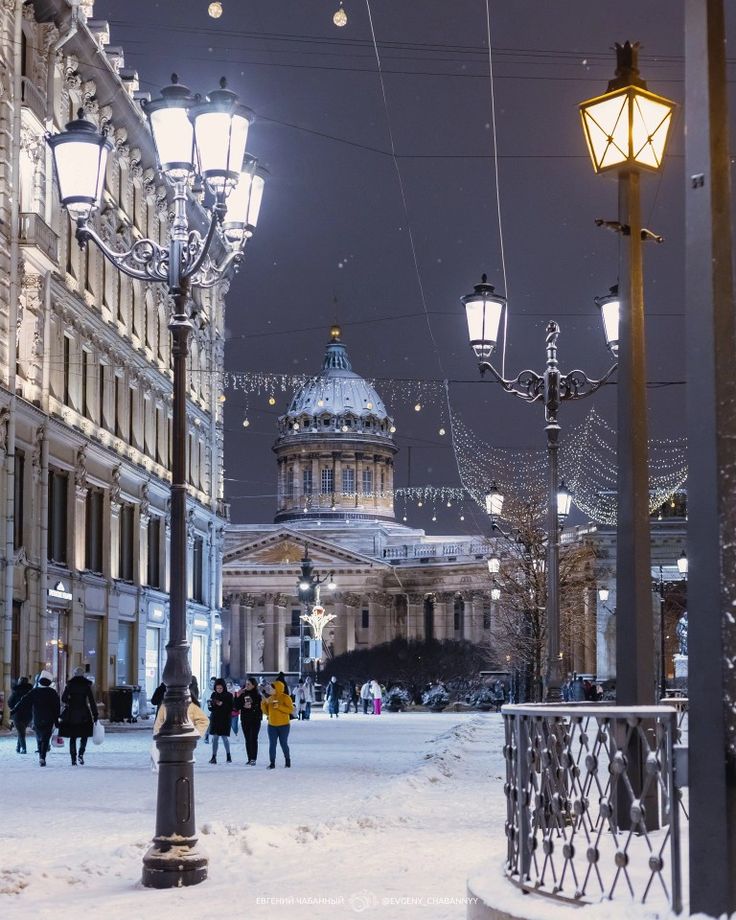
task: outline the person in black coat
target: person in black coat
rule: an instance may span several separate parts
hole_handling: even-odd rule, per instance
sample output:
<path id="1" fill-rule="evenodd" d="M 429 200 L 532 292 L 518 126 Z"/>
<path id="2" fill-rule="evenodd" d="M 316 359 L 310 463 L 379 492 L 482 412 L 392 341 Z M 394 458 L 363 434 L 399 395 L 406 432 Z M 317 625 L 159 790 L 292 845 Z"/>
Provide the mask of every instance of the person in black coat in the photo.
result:
<path id="1" fill-rule="evenodd" d="M 245 742 L 248 765 L 256 765 L 258 750 L 258 739 L 263 715 L 261 707 L 261 696 L 258 691 L 256 681 L 252 678 L 248 678 L 245 683 L 244 688 L 237 701 Z"/>
<path id="2" fill-rule="evenodd" d="M 209 701 L 210 714 L 210 724 L 209 733 L 212 740 L 212 756 L 209 762 L 213 765 L 217 763 L 216 758 L 219 738 L 222 738 L 226 753 L 226 759 L 228 763 L 232 762 L 230 750 L 229 737 L 231 729 L 231 716 L 233 705 L 233 695 L 227 691 L 225 680 L 219 677 L 215 682 L 214 689 Z"/>
<path id="3" fill-rule="evenodd" d="M 10 712 L 14 711 L 22 699 L 32 690 L 32 686 L 28 678 L 24 676 L 19 678 L 9 698 L 8 705 Z M 17 734 L 17 739 L 16 752 L 26 754 L 26 732 L 28 724 L 28 719 L 24 720 L 20 711 L 13 721 Z"/>
<path id="4" fill-rule="evenodd" d="M 78 760 L 80 765 L 84 765 L 84 756 L 88 739 L 92 736 L 94 723 L 98 721 L 98 712 L 92 691 L 92 684 L 84 675 L 83 668 L 76 668 L 62 695 L 62 701 L 65 705 L 60 720 L 59 736 L 69 738 L 69 746 L 72 765 L 76 765 Z M 77 755 L 77 739 L 79 739 L 79 751 Z"/>
<path id="5" fill-rule="evenodd" d="M 33 687 L 19 702 L 11 713 L 13 717 L 25 720 L 26 724 L 32 721 L 38 744 L 39 762 L 40 766 L 45 767 L 52 733 L 58 721 L 60 712 L 60 701 L 58 693 L 51 685 L 53 681 L 53 675 L 45 670 L 40 673 L 37 686 Z"/>

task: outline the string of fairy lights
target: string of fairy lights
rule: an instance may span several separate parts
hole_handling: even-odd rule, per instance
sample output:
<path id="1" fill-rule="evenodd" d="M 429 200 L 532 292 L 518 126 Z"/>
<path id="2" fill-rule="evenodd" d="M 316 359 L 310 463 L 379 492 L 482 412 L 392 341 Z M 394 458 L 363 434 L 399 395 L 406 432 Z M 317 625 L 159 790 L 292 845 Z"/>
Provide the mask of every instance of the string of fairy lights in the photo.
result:
<path id="1" fill-rule="evenodd" d="M 348 17 L 345 9 L 343 0 L 337 0 L 337 7 L 334 11 L 332 17 L 332 21 L 335 26 L 339 28 L 345 27 L 348 23 Z M 218 19 L 222 17 L 224 10 L 224 4 L 219 0 L 212 0 L 208 6 L 208 15 L 214 19 Z"/>
<path id="2" fill-rule="evenodd" d="M 368 382 L 380 392 L 384 403 L 391 408 L 388 414 L 431 412 L 435 421 L 437 435 L 446 437 L 454 452 L 461 483 L 460 487 L 427 485 L 411 486 L 380 494 L 380 498 L 392 497 L 404 521 L 414 507 L 431 510 L 433 521 L 441 510 L 454 507 L 463 521 L 470 501 L 484 510 L 485 496 L 494 482 L 509 497 L 537 494 L 546 481 L 547 461 L 545 449 L 522 450 L 495 446 L 477 434 L 453 408 L 448 418 L 449 381 L 402 378 L 369 378 Z M 560 470 L 576 504 L 591 521 L 607 524 L 616 524 L 616 489 L 617 485 L 616 430 L 593 407 L 581 422 L 566 429 L 559 453 Z M 317 384 L 320 375 L 256 372 L 225 373 L 222 378 L 222 388 L 242 394 L 244 409 L 243 426 L 249 428 L 249 399 L 266 401 L 269 406 L 284 405 L 284 394 L 290 396 L 303 387 Z M 650 508 L 653 513 L 684 487 L 687 478 L 686 439 L 655 438 L 649 441 L 650 483 Z M 342 404 L 341 381 L 331 379 L 337 400 Z M 400 426 L 394 417 L 390 430 L 393 435 Z"/>

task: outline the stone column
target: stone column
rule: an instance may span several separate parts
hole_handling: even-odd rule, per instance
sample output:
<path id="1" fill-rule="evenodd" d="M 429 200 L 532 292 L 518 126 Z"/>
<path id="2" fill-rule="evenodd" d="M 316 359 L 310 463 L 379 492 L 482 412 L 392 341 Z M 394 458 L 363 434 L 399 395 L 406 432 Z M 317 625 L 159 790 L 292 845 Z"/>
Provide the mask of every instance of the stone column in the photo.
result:
<path id="1" fill-rule="evenodd" d="M 253 624 L 253 670 L 258 672 L 265 670 L 265 659 L 266 650 L 265 648 L 266 638 L 265 634 L 267 613 L 258 613 Z M 267 600 L 265 609 L 268 611 L 269 605 Z M 273 611 L 273 605 L 271 604 L 271 614 Z"/>
<path id="2" fill-rule="evenodd" d="M 312 474 L 312 491 L 311 506 L 318 506 L 321 500 L 321 482 L 319 456 L 318 454 L 311 454 Z"/>
<path id="3" fill-rule="evenodd" d="M 354 650 L 356 646 L 357 618 L 358 612 L 361 606 L 361 596 L 355 593 L 350 592 L 343 595 L 346 623 L 346 651 L 350 651 Z"/>
<path id="4" fill-rule="evenodd" d="M 148 562 L 148 529 L 150 518 L 149 488 L 146 483 L 143 487 L 141 501 L 138 507 L 138 551 L 134 575 L 137 585 L 147 585 L 149 581 Z"/>
<path id="5" fill-rule="evenodd" d="M 256 601 L 256 597 L 251 594 L 245 594 L 241 596 L 241 645 L 242 655 L 241 660 L 242 664 L 243 676 L 246 676 L 254 670 L 254 641 L 253 637 Z"/>
<path id="6" fill-rule="evenodd" d="M 86 569 L 86 500 L 88 492 L 87 483 L 86 454 L 86 445 L 77 451 L 74 475 L 74 509 L 72 517 L 72 525 L 73 529 L 69 565 L 70 571 Z"/>
<path id="7" fill-rule="evenodd" d="M 379 456 L 374 454 L 372 468 L 373 488 L 373 505 L 374 509 L 378 509 L 378 504 L 379 476 Z"/>
<path id="8" fill-rule="evenodd" d="M 470 597 L 470 632 L 469 637 L 471 641 L 477 643 L 483 640 L 485 633 L 483 626 L 483 615 L 484 599 L 482 594 L 474 593 Z M 466 621 L 468 607 L 466 602 Z M 491 622 L 491 628 L 493 625 L 493 618 Z M 488 633 L 492 633 L 492 629 Z"/>
<path id="9" fill-rule="evenodd" d="M 425 595 L 422 593 L 409 593 L 407 596 L 407 616 L 406 633 L 408 641 L 424 637 L 423 621 L 424 611 L 424 603 Z"/>
<path id="10" fill-rule="evenodd" d="M 333 621 L 335 627 L 335 654 L 338 655 L 348 651 L 348 622 L 346 614 L 346 606 L 340 595 L 334 597 L 333 608 L 337 620 Z"/>
<path id="11" fill-rule="evenodd" d="M 286 643 L 287 609 L 286 611 L 289 600 L 288 596 L 284 594 L 277 594 L 275 597 L 275 602 L 277 614 L 277 620 L 275 634 L 275 646 L 276 669 L 280 671 L 286 671 L 288 667 L 288 655 Z"/>
<path id="12" fill-rule="evenodd" d="M 286 499 L 286 462 L 284 457 L 278 459 L 277 490 L 277 510 L 280 510 L 284 507 Z"/>
<path id="13" fill-rule="evenodd" d="M 454 637 L 454 613 L 452 601 L 453 595 L 446 593 L 436 593 L 434 601 L 434 629 L 435 639 L 441 640 Z"/>
<path id="14" fill-rule="evenodd" d="M 333 452 L 333 475 L 334 479 L 333 498 L 333 503 L 337 504 L 338 506 L 342 504 L 342 454 L 338 452 Z"/>
<path id="15" fill-rule="evenodd" d="M 241 626 L 241 613 L 240 608 L 241 598 L 240 594 L 235 593 L 229 597 L 230 617 L 229 658 L 229 674 L 231 678 L 240 678 L 242 669 L 242 660 L 241 649 L 242 645 Z"/>
<path id="16" fill-rule="evenodd" d="M 303 488 L 303 476 L 301 460 L 298 455 L 294 459 L 294 495 L 292 501 L 292 507 L 298 507 L 304 491 Z"/>
<path id="17" fill-rule="evenodd" d="M 274 636 L 276 631 L 276 626 L 277 612 L 275 604 L 275 595 L 268 593 L 265 596 L 265 614 L 263 626 L 263 633 L 262 638 L 264 643 L 263 648 L 261 670 L 279 670 L 276 666 L 276 648 Z"/>

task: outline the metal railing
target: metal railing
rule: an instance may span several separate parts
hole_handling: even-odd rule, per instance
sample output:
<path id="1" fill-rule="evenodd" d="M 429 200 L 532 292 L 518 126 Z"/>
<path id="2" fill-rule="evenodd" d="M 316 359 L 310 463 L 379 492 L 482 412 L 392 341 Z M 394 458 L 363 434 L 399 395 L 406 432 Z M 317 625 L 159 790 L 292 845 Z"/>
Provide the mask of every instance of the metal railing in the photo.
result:
<path id="1" fill-rule="evenodd" d="M 21 212 L 20 217 L 19 239 L 22 246 L 34 247 L 45 256 L 50 262 L 55 263 L 58 259 L 58 238 L 55 232 L 46 224 L 41 216 L 35 212 Z"/>
<path id="2" fill-rule="evenodd" d="M 21 76 L 21 95 L 22 103 L 28 107 L 36 116 L 43 125 L 46 114 L 45 98 L 36 87 L 31 79 L 26 76 Z"/>
<path id="3" fill-rule="evenodd" d="M 674 748 L 678 735 L 678 714 L 672 706 L 633 707 L 566 705 L 513 705 L 502 707 L 505 726 L 507 874 L 526 891 L 538 891 L 563 901 L 583 903 L 624 897 L 680 913 L 682 902 L 679 791 L 676 787 Z"/>
<path id="4" fill-rule="evenodd" d="M 487 556 L 491 548 L 488 543 L 480 542 L 428 543 L 402 544 L 384 547 L 382 551 L 382 558 L 401 559 L 432 558 L 464 557 Z"/>

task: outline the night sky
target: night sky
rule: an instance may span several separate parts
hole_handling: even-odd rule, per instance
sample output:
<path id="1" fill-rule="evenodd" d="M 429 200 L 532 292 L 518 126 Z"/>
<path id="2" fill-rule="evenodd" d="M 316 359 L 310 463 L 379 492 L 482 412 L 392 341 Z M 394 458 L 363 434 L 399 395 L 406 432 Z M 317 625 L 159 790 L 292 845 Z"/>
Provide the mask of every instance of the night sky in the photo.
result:
<path id="1" fill-rule="evenodd" d="M 408 225 L 395 166 L 365 0 L 344 0 L 349 24 L 340 30 L 331 23 L 337 0 L 223 0 L 224 14 L 218 21 L 207 16 L 207 0 L 106 0 L 95 5 L 95 17 L 111 21 L 112 44 L 124 47 L 126 65 L 138 69 L 142 88 L 155 95 L 174 69 L 194 91 L 208 92 L 222 74 L 258 116 L 247 146 L 270 171 L 259 227 L 228 297 L 226 368 L 231 371 L 314 372 L 320 364 L 330 324 L 339 321 L 356 370 L 369 377 L 458 379 L 450 388 L 453 408 L 476 433 L 498 447 L 544 447 L 542 408 L 524 405 L 478 377 L 458 297 L 471 291 L 482 271 L 503 292 L 493 164 L 485 0 L 369 0 L 384 71 L 390 123 L 406 198 Z M 616 179 L 593 175 L 580 127 L 576 103 L 604 91 L 614 69 L 613 41 L 641 41 L 641 71 L 651 90 L 683 102 L 683 4 L 672 0 L 619 0 L 615 2 L 518 0 L 491 4 L 501 208 L 509 295 L 508 377 L 527 367 L 543 370 L 545 322 L 559 319 L 562 370 L 579 367 L 595 377 L 610 363 L 594 299 L 617 280 L 617 236 L 593 226 L 595 217 L 616 219 Z M 649 390 L 651 435 L 678 438 L 685 433 L 684 346 L 684 112 L 678 110 L 665 171 L 643 181 L 643 222 L 667 241 L 645 248 L 649 380 L 673 384 Z M 286 407 L 286 394 L 272 408 L 265 397 L 249 399 L 249 429 L 243 429 L 244 394 L 229 392 L 226 404 L 226 488 L 234 522 L 269 522 L 274 517 L 276 469 L 271 449 L 277 416 Z M 397 486 L 407 484 L 407 446 L 412 445 L 412 484 L 459 485 L 450 438 L 438 436 L 439 410 L 427 405 L 420 413 L 398 406 Z M 476 529 L 476 521 L 445 508 L 434 525 L 422 508 L 408 522 L 442 534 Z M 615 421 L 615 386 L 594 396 L 596 409 Z M 562 407 L 562 430 L 581 419 L 593 402 Z M 736 41 L 736 14 L 729 3 L 729 35 Z M 407 226 L 412 228 L 419 271 L 418 279 Z"/>

